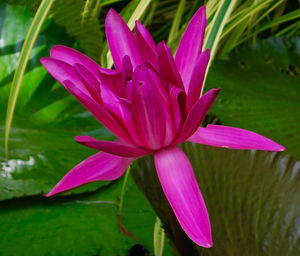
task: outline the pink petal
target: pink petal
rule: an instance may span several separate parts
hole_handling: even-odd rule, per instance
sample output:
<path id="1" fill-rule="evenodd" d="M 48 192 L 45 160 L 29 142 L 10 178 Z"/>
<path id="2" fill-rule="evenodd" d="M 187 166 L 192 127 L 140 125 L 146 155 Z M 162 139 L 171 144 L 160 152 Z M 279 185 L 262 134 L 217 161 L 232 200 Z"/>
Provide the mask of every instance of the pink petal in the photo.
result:
<path id="1" fill-rule="evenodd" d="M 51 49 L 50 54 L 51 57 L 65 62 L 72 66 L 76 64 L 80 64 L 84 66 L 96 77 L 97 77 L 99 68 L 100 69 L 102 69 L 97 63 L 85 55 L 81 53 L 80 52 L 66 46 L 60 45 L 56 45 Z"/>
<path id="2" fill-rule="evenodd" d="M 133 121 L 140 138 L 144 141 L 144 147 L 151 149 L 157 149 L 165 145 L 166 141 L 169 143 L 172 141 L 174 134 L 170 133 L 166 133 L 166 130 L 171 131 L 173 130 L 173 128 L 167 129 L 166 126 L 172 126 L 171 116 L 169 110 L 165 106 L 155 88 L 152 81 L 148 71 L 145 66 L 139 66 L 135 71 L 133 77 L 132 113 Z"/>
<path id="3" fill-rule="evenodd" d="M 120 95 L 121 91 L 121 87 L 124 86 L 123 74 L 122 71 L 117 72 L 112 74 L 105 72 L 104 73 L 101 69 L 98 74 L 100 82 L 103 84 L 117 95 Z"/>
<path id="4" fill-rule="evenodd" d="M 120 177 L 125 171 L 132 161 L 134 161 L 134 158 L 125 158 L 109 154 L 102 152 L 100 152 L 86 159 L 80 163 L 67 173 L 59 182 L 46 196 L 48 197 L 58 193 L 66 191 L 85 184 L 87 183 L 104 180 L 114 180 Z"/>
<path id="5" fill-rule="evenodd" d="M 197 131 L 189 138 L 187 140 L 191 142 L 208 145 L 216 147 L 222 147 L 234 149 L 242 149 L 249 150 L 253 149 L 257 150 L 274 151 L 284 151 L 285 149 L 284 147 L 269 139 L 259 134 L 246 130 L 238 128 L 219 125 L 209 125 L 205 128 L 199 127 Z"/>
<path id="6" fill-rule="evenodd" d="M 158 43 L 158 68 L 159 72 L 165 81 L 169 84 L 171 84 L 178 87 L 179 88 L 184 90 L 184 88 L 182 80 L 178 70 L 171 52 L 167 45 L 163 42 Z"/>
<path id="7" fill-rule="evenodd" d="M 103 104 L 104 107 L 114 118 L 127 132 L 131 138 L 131 142 L 133 142 L 138 145 L 142 146 L 143 144 L 140 138 L 137 133 L 136 128 L 133 123 L 132 119 L 131 102 L 126 99 L 123 98 L 118 96 L 108 88 L 104 85 L 102 83 L 101 90 L 101 97 Z"/>
<path id="8" fill-rule="evenodd" d="M 119 142 L 120 141 L 101 141 L 96 139 L 89 136 L 76 136 L 75 139 L 78 143 L 82 144 L 88 147 L 103 151 L 111 154 L 126 157 L 138 157 L 146 155 L 150 153 L 151 153 L 151 151 L 132 145 Z"/>
<path id="9" fill-rule="evenodd" d="M 173 116 L 174 124 L 175 122 L 176 132 L 177 132 L 180 130 L 181 126 L 185 120 L 187 112 L 186 111 L 186 96 L 185 92 L 177 87 L 173 86 L 169 86 L 170 96 L 171 107 Z"/>
<path id="10" fill-rule="evenodd" d="M 206 70 L 209 60 L 210 56 L 210 52 L 207 48 L 200 56 L 195 66 L 191 77 L 190 84 L 188 85 L 187 98 L 188 109 L 191 109 L 195 102 L 197 102 L 200 96 L 200 95 L 202 88 Z"/>
<path id="11" fill-rule="evenodd" d="M 156 45 L 150 33 L 149 32 L 140 21 L 137 20 L 135 26 L 136 24 L 135 28 L 136 36 L 139 37 L 144 40 L 144 41 L 152 50 L 155 53 L 157 49 Z"/>
<path id="12" fill-rule="evenodd" d="M 87 90 L 94 100 L 101 104 L 102 104 L 102 100 L 100 94 L 100 84 L 99 82 L 90 71 L 80 64 L 75 64 L 74 66 L 78 76 L 81 80 Z"/>
<path id="13" fill-rule="evenodd" d="M 140 53 L 138 51 L 138 46 L 135 38 L 133 34 L 128 27 L 126 23 L 118 13 L 112 9 L 110 9 L 106 17 L 105 23 L 105 27 L 106 35 L 108 43 L 114 62 L 114 64 L 117 70 L 122 70 L 122 65 L 123 57 L 127 54 L 130 58 L 134 67 L 136 67 L 138 64 L 142 64 L 141 59 Z"/>
<path id="14" fill-rule="evenodd" d="M 192 74 L 191 70 L 193 70 L 200 55 L 202 50 L 202 46 L 205 32 L 206 22 L 205 8 L 203 5 L 194 15 L 189 24 L 181 40 L 176 53 L 175 60 L 178 69 L 180 73 L 183 80 L 186 91 L 188 91 L 188 86 L 189 86 Z"/>
<path id="15" fill-rule="evenodd" d="M 89 94 L 88 90 L 87 90 L 78 76 L 76 71 L 74 67 L 67 63 L 63 61 L 57 59 L 45 57 L 44 57 L 40 59 L 40 60 L 42 64 L 45 68 L 51 75 L 55 79 L 64 86 L 64 81 L 67 80 L 71 81 L 74 84 L 82 91 L 87 94 Z"/>
<path id="16" fill-rule="evenodd" d="M 133 72 L 133 69 L 131 61 L 128 55 L 124 55 L 122 63 L 122 68 L 120 71 L 113 73 L 109 73 L 105 71 L 101 70 L 99 70 L 99 77 L 102 84 L 103 84 L 113 92 L 117 95 L 123 97 L 127 94 L 126 93 L 125 91 L 127 83 L 131 80 Z"/>
<path id="17" fill-rule="evenodd" d="M 190 239 L 199 245 L 207 248 L 212 247 L 212 240 L 210 222 L 205 203 L 198 185 L 191 165 L 188 159 L 182 150 L 178 146 L 174 146 L 160 150 L 154 153 L 155 166 L 164 192 L 181 226 Z"/>
<path id="18" fill-rule="evenodd" d="M 135 31 L 136 33 L 136 39 L 141 52 L 142 52 L 144 57 L 144 61 L 146 61 L 150 62 L 153 66 L 157 66 L 157 48 L 154 41 L 153 40 L 150 33 L 148 31 L 139 21 L 136 21 Z"/>
<path id="19" fill-rule="evenodd" d="M 164 84 L 156 70 L 154 68 L 150 67 L 148 70 L 150 76 L 153 82 L 153 84 L 158 93 L 161 97 L 166 106 L 169 106 L 169 96 L 167 86 L 168 85 Z"/>
<path id="20" fill-rule="evenodd" d="M 181 130 L 177 140 L 173 143 L 176 144 L 186 140 L 189 137 L 196 131 L 204 119 L 206 115 L 211 107 L 220 90 L 220 88 L 216 89 L 212 89 L 203 95 L 194 105 L 188 114 L 187 118 Z"/>
<path id="21" fill-rule="evenodd" d="M 126 113 L 123 113 L 129 111 L 127 106 L 128 104 L 121 100 L 119 96 L 118 96 L 111 90 L 104 85 L 102 85 L 101 88 L 101 97 L 103 102 L 103 106 L 111 113 L 115 116 L 116 116 L 118 120 L 123 121 L 127 121 L 126 118 Z"/>
<path id="22" fill-rule="evenodd" d="M 132 142 L 132 141 L 124 129 L 116 119 L 102 106 L 96 102 L 91 98 L 87 95 L 78 89 L 73 83 L 68 80 L 64 81 L 64 86 L 69 90 L 71 94 L 75 96 L 79 102 L 93 114 L 104 126 L 119 138 L 121 138 L 126 141 L 128 142 Z"/>

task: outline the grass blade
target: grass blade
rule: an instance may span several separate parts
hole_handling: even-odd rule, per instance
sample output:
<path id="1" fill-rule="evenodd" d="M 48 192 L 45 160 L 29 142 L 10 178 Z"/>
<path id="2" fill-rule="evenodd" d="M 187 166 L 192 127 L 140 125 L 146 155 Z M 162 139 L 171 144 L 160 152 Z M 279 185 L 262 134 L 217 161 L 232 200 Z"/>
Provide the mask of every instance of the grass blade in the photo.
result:
<path id="1" fill-rule="evenodd" d="M 8 152 L 8 140 L 14 112 L 19 92 L 22 81 L 24 74 L 30 55 L 32 49 L 42 25 L 54 1 L 55 0 L 43 0 L 40 5 L 36 13 L 28 32 L 21 50 L 20 56 L 11 86 L 6 115 L 5 130 L 5 153 L 7 158 Z"/>
<path id="2" fill-rule="evenodd" d="M 221 38 L 225 36 L 234 29 L 236 28 L 236 26 L 245 20 L 249 17 L 258 13 L 258 12 L 263 10 L 271 1 L 262 1 L 264 2 L 259 2 L 256 4 L 250 7 L 247 11 L 245 8 L 237 17 L 228 22 L 225 27 L 223 32 L 221 36 Z"/>
<path id="3" fill-rule="evenodd" d="M 206 36 L 205 48 L 210 48 L 211 52 L 211 60 L 214 57 L 219 40 L 223 29 L 230 15 L 237 0 L 223 0 L 223 1 L 218 10 L 212 22 L 212 26 L 210 30 Z"/>
<path id="4" fill-rule="evenodd" d="M 157 256 L 161 256 L 163 255 L 164 245 L 165 234 L 164 230 L 162 226 L 162 224 L 159 218 L 157 216 L 154 228 L 154 255 Z"/>
<path id="5" fill-rule="evenodd" d="M 297 22 L 296 22 L 285 28 L 276 33 L 276 37 L 284 36 L 284 35 L 288 38 L 289 38 L 294 35 L 295 32 L 298 31 L 299 31 L 300 24 L 300 20 Z"/>
<path id="6" fill-rule="evenodd" d="M 182 16 L 186 2 L 185 0 L 180 0 L 180 2 L 177 9 L 175 17 L 174 17 L 172 25 L 167 42 L 168 45 L 170 46 L 173 42 L 176 37 L 176 36 L 178 32 L 182 17 Z"/>
<path id="7" fill-rule="evenodd" d="M 236 46 L 247 40 L 257 34 L 263 31 L 273 27 L 280 24 L 284 23 L 288 21 L 300 18 L 300 9 L 298 9 L 282 16 L 276 19 L 266 23 L 252 33 L 246 37 L 245 37 L 238 42 Z"/>
<path id="8" fill-rule="evenodd" d="M 211 29 L 206 33 L 206 37 L 204 45 L 204 49 L 206 48 L 210 48 L 211 54 L 211 56 L 206 72 L 209 70 L 210 64 L 213 59 L 215 55 L 218 44 L 219 43 L 221 34 L 226 23 L 237 1 L 238 0 L 223 0 L 218 9 L 212 21 L 211 25 Z M 202 95 L 205 83 L 205 79 L 204 81 L 204 85 L 202 86 L 201 95 Z"/>

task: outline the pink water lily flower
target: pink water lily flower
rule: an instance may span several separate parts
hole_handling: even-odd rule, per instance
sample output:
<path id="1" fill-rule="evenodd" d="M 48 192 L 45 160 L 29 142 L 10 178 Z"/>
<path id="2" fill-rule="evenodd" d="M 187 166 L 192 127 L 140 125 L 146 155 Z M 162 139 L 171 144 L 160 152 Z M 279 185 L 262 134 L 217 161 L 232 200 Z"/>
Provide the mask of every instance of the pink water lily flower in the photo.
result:
<path id="1" fill-rule="evenodd" d="M 205 8 L 201 7 L 192 18 L 181 40 L 174 59 L 168 46 L 162 41 L 157 46 L 146 28 L 137 20 L 134 35 L 118 13 L 113 10 L 109 11 L 106 18 L 105 30 L 115 69 L 105 69 L 81 53 L 65 46 L 56 46 L 52 48 L 49 58 L 42 58 L 41 61 L 49 73 L 83 104 L 99 121 L 118 138 L 114 141 L 101 141 L 88 136 L 77 136 L 75 141 L 100 151 L 75 166 L 53 189 L 47 196 L 51 196 L 87 183 L 103 180 L 113 180 L 119 178 L 133 161 L 148 154 L 153 154 L 157 173 L 164 192 L 182 228 L 192 241 L 199 245 L 207 248 L 212 246 L 212 236 L 208 213 L 191 165 L 187 157 L 177 144 L 187 141 L 218 147 L 226 147 L 234 149 L 251 149 L 275 151 L 283 151 L 284 147 L 256 133 L 242 129 L 218 125 L 209 125 L 204 128 L 199 126 L 219 93 L 219 89 L 212 89 L 200 97 L 203 82 L 210 55 L 209 49 L 202 51 L 202 46 L 206 23 Z"/>

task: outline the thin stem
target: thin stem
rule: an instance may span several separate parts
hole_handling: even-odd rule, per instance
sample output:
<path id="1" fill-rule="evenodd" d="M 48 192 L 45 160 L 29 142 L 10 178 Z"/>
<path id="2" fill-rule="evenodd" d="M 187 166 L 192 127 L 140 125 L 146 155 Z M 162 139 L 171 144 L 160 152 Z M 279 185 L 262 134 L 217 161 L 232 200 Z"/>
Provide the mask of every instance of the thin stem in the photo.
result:
<path id="1" fill-rule="evenodd" d="M 125 175 L 121 191 L 120 200 L 118 214 L 120 216 L 122 216 L 122 212 L 124 201 L 125 194 L 128 181 L 128 179 L 130 172 L 130 166 L 129 166 L 125 174 Z"/>

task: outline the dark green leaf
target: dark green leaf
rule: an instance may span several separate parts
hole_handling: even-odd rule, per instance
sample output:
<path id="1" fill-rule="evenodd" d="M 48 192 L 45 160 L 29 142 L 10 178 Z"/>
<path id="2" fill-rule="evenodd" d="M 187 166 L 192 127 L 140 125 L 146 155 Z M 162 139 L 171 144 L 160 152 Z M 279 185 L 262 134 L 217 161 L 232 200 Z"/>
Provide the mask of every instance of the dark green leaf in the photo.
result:
<path id="1" fill-rule="evenodd" d="M 32 198 L 20 200 L 15 200 L 1 203 L 1 237 L 0 254 L 11 255 L 77 255 L 109 255 L 116 255 L 116 252 L 124 251 L 130 247 L 130 242 L 120 234 L 118 234 L 118 229 L 116 213 L 117 206 L 117 202 L 98 193 L 98 195 L 87 195 L 72 199 L 64 198 L 60 199 Z M 110 189 L 115 189 L 118 187 L 114 186 Z"/>
<path id="2" fill-rule="evenodd" d="M 0 130 L 2 135 L 0 139 L 0 200 L 4 200 L 25 195 L 34 195 L 48 192 L 62 177 L 71 168 L 88 156 L 96 152 L 76 144 L 73 137 L 84 132 L 93 136 L 99 134 L 103 137 L 112 137 L 109 133 L 105 134 L 99 123 L 76 102 L 63 87 L 54 81 L 39 62 L 40 57 L 48 56 L 50 48 L 56 44 L 65 44 L 69 45 L 73 42 L 65 35 L 65 30 L 54 25 L 50 19 L 45 24 L 34 48 L 25 75 L 23 79 L 9 143 L 8 162 L 4 157 L 4 125 L 4 114 L 0 116 Z M 30 13 L 24 7 L 12 6 L 1 3 L 0 8 L 1 19 L 0 32 L 0 61 L 6 65 L 0 65 L 0 111 L 5 113 L 9 89 L 22 44 L 32 20 Z M 95 184 L 80 188 L 77 192 L 94 190 L 105 183 Z"/>
<path id="3" fill-rule="evenodd" d="M 0 202 L 0 234 L 1 238 L 0 249 L 0 255 L 12 256 L 19 255 L 25 256 L 60 255 L 88 256 L 95 255 L 107 256 L 124 255 L 135 243 L 146 244 L 148 248 L 152 251 L 152 238 L 155 216 L 152 209 L 132 181 L 130 180 L 126 196 L 126 201 L 124 205 L 123 218 L 125 227 L 131 232 L 139 236 L 140 241 L 137 242 L 125 236 L 119 231 L 117 214 L 119 206 L 119 198 L 122 182 L 117 181 L 95 192 L 77 196 L 68 196 L 52 198 L 38 197 L 31 197 Z"/>
<path id="4" fill-rule="evenodd" d="M 274 140 L 283 145 L 287 148 L 287 152 L 293 155 L 296 159 L 300 159 L 300 110 L 299 106 L 300 92 L 300 55 L 299 48 L 300 38 L 294 38 L 291 42 L 286 42 L 278 38 L 273 38 L 258 43 L 251 48 L 244 47 L 238 50 L 229 60 L 223 61 L 215 61 L 210 69 L 207 80 L 207 85 L 209 88 L 218 87 L 222 88 L 220 93 L 212 109 L 213 112 L 218 115 L 223 124 L 251 130 L 257 132 Z"/>
<path id="5" fill-rule="evenodd" d="M 293 256 L 300 254 L 300 230 L 298 225 L 300 218 L 300 162 L 296 162 L 288 156 L 278 153 L 230 150 L 198 145 L 186 142 L 183 147 L 191 162 L 199 182 L 200 187 L 208 208 L 212 226 L 214 245 L 213 249 L 204 249 L 192 244 L 180 228 L 164 196 L 158 180 L 152 158 L 142 159 L 132 171 L 135 179 L 139 186 L 144 192 L 165 226 L 167 233 L 182 255 L 242 255 L 248 256 L 253 255 L 268 255 L 272 256 L 289 255 Z M 168 170 L 172 176 L 172 170 Z"/>

